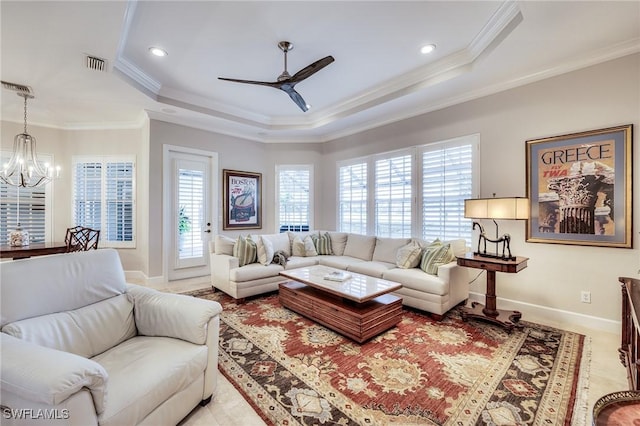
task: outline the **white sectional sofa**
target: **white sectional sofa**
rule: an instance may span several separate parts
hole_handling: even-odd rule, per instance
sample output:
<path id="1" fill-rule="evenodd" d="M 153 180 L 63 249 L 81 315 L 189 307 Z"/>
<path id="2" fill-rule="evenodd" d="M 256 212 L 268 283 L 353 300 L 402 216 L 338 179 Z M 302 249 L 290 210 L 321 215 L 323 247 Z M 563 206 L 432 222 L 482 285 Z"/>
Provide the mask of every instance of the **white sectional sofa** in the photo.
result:
<path id="1" fill-rule="evenodd" d="M 451 262 L 437 266 L 437 273 L 429 274 L 419 267 L 398 267 L 398 251 L 410 245 L 418 245 L 423 248 L 430 246 L 427 242 L 409 238 L 382 238 L 349 233 L 326 231 L 292 232 L 264 235 L 251 234 L 251 239 L 257 243 L 259 253 L 262 241 L 267 241 L 274 253 L 283 252 L 289 257 L 285 266 L 265 261 L 265 247 L 261 253 L 263 262 L 257 261 L 241 266 L 241 256 L 234 256 L 234 248 L 237 240 L 218 234 L 210 244 L 211 276 L 212 286 L 241 301 L 247 297 L 277 290 L 279 284 L 286 281 L 278 272 L 318 264 L 399 282 L 404 286 L 394 294 L 402 298 L 405 305 L 429 312 L 439 319 L 449 310 L 469 297 L 469 276 L 467 268 L 456 265 L 455 257 L 465 253 L 466 245 L 464 240 L 445 241 L 450 247 Z M 313 236 L 318 236 L 329 236 L 331 254 L 316 254 L 311 250 L 305 254 L 300 252 L 300 240 Z"/>

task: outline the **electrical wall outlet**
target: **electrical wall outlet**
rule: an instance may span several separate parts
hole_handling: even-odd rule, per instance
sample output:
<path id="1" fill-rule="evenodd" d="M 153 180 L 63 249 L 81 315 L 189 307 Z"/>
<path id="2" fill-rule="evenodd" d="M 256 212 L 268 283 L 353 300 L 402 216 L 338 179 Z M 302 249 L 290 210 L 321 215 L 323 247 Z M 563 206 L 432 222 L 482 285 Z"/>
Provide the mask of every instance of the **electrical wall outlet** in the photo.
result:
<path id="1" fill-rule="evenodd" d="M 581 294 L 581 302 L 584 303 L 591 303 L 591 292 L 589 291 L 582 291 Z"/>

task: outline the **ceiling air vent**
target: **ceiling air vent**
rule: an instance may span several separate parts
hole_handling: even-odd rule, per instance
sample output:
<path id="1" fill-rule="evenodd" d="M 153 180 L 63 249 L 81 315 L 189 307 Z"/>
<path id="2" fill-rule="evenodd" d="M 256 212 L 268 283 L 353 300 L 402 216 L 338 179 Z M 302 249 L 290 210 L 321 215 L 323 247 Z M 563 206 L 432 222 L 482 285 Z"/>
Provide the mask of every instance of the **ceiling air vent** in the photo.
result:
<path id="1" fill-rule="evenodd" d="M 14 91 L 20 94 L 24 94 L 33 95 L 33 91 L 31 87 L 19 84 L 3 81 L 1 81 L 2 87 L 5 89 L 9 90 Z"/>
<path id="2" fill-rule="evenodd" d="M 92 70 L 99 71 L 103 72 L 106 71 L 106 67 L 107 63 L 105 59 L 104 59 L 89 55 L 85 55 L 85 63 L 87 68 Z"/>

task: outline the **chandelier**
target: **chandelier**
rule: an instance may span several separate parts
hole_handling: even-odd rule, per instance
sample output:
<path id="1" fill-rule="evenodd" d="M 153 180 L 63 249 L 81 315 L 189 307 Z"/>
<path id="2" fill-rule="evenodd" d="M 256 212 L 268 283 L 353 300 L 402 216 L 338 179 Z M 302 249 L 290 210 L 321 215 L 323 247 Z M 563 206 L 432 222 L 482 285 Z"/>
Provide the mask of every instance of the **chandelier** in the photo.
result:
<path id="1" fill-rule="evenodd" d="M 26 93 L 18 93 L 18 96 L 24 97 L 24 132 L 15 136 L 13 147 L 13 152 L 9 162 L 4 164 L 2 172 L 0 172 L 0 181 L 12 186 L 21 187 L 35 187 L 47 184 L 55 177 L 59 177 L 60 167 L 54 167 L 46 162 L 38 161 L 36 150 L 36 138 L 27 133 L 27 100 L 34 97 Z"/>

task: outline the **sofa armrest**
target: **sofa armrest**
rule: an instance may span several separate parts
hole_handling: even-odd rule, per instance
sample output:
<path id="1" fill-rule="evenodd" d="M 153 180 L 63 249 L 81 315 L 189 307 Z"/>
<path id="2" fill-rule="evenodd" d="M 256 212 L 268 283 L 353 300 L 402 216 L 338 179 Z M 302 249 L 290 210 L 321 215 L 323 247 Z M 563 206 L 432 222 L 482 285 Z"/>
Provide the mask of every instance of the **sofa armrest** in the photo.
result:
<path id="1" fill-rule="evenodd" d="M 52 405 L 58 405 L 74 394 L 85 388 L 89 389 L 97 414 L 103 413 L 105 406 L 105 394 L 108 377 L 107 373 L 103 367 L 95 361 L 70 353 L 49 348 L 16 338 L 5 333 L 0 333 L 0 340 L 2 348 L 2 361 L 0 369 L 0 381 L 3 392 L 10 392 L 25 400 Z"/>
<path id="2" fill-rule="evenodd" d="M 239 268 L 239 258 L 230 255 L 210 253 L 211 283 L 213 287 L 217 288 L 226 292 L 230 292 L 230 271 L 235 268 Z"/>
<path id="3" fill-rule="evenodd" d="M 134 302 L 134 312 L 136 325 L 139 334 L 147 336 L 159 336 L 177 338 L 196 344 L 205 344 L 207 337 L 207 325 L 211 319 L 219 315 L 222 310 L 221 305 L 216 302 L 185 295 L 165 293 L 133 284 L 128 284 L 129 289 L 128 293 Z"/>

